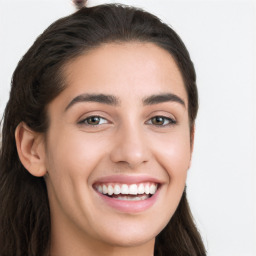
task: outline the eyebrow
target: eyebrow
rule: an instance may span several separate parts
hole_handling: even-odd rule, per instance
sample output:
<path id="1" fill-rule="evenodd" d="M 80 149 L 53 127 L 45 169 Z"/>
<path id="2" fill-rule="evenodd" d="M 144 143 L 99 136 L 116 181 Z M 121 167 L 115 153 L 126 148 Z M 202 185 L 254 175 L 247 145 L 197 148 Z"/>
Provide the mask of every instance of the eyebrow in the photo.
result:
<path id="1" fill-rule="evenodd" d="M 144 99 L 143 102 L 144 105 L 150 105 L 162 103 L 167 102 L 175 102 L 179 103 L 185 107 L 185 103 L 183 99 L 182 99 L 178 96 L 174 94 L 170 93 L 166 93 L 162 94 L 152 95 Z"/>
<path id="2" fill-rule="evenodd" d="M 116 96 L 103 94 L 81 94 L 76 97 L 69 103 L 65 109 L 65 111 L 66 111 L 72 106 L 77 103 L 84 102 L 96 102 L 108 105 L 116 106 L 120 105 L 120 101 Z M 167 102 L 175 102 L 179 103 L 185 107 L 185 102 L 178 96 L 174 94 L 170 93 L 163 93 L 165 94 L 160 94 L 152 95 L 143 99 L 143 105 L 152 105 Z"/>
<path id="3" fill-rule="evenodd" d="M 71 106 L 72 106 L 77 103 L 82 102 L 96 102 L 109 105 L 115 106 L 119 105 L 119 101 L 118 98 L 112 95 L 98 94 L 82 94 L 76 97 L 69 103 L 65 109 L 66 112 Z"/>

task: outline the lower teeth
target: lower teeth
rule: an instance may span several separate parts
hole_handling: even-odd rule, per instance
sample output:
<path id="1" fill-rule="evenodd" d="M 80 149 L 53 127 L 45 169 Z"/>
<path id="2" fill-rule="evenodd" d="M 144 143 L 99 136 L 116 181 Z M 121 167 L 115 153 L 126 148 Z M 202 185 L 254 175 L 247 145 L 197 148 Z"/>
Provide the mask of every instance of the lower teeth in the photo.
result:
<path id="1" fill-rule="evenodd" d="M 144 195 L 131 196 L 125 195 L 119 195 L 111 196 L 109 197 L 114 198 L 118 200 L 131 201 L 136 201 L 145 200 L 149 198 L 151 196 L 149 195 L 144 194 Z"/>

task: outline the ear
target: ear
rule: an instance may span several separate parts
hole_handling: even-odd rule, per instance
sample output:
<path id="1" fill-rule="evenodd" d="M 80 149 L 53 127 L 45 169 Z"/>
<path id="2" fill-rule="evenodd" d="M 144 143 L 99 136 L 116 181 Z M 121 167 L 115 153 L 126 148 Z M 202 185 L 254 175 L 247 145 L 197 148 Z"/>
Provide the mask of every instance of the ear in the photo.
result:
<path id="1" fill-rule="evenodd" d="M 34 176 L 41 177 L 45 175 L 47 171 L 46 172 L 45 161 L 45 146 L 44 141 L 43 134 L 32 131 L 24 122 L 21 122 L 17 127 L 15 131 L 15 135 L 16 145 L 18 153 L 20 160 L 25 168 Z"/>

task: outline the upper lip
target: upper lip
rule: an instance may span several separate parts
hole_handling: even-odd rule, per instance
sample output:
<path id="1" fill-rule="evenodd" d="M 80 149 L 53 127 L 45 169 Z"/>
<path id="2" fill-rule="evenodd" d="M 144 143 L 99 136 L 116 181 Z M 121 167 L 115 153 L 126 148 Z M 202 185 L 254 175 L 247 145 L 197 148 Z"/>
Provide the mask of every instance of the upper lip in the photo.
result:
<path id="1" fill-rule="evenodd" d="M 122 175 L 118 174 L 120 175 L 113 175 L 102 177 L 98 179 L 94 182 L 94 184 L 101 183 L 113 183 L 128 184 L 126 185 L 133 184 L 146 182 L 150 182 L 159 184 L 163 183 L 162 181 L 157 178 L 147 175 Z"/>

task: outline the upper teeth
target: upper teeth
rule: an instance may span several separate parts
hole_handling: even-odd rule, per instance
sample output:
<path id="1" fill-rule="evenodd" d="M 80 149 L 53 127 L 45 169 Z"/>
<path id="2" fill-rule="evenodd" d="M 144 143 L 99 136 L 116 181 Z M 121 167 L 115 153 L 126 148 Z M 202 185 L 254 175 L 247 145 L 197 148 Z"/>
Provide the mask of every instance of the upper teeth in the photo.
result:
<path id="1" fill-rule="evenodd" d="M 155 194 L 155 193 L 157 189 L 157 184 L 153 183 L 148 183 L 130 184 L 131 185 L 123 184 L 116 184 L 110 183 L 112 184 L 97 184 L 95 187 L 97 191 L 103 194 L 113 195 L 114 194 L 116 195 L 121 194 L 126 195 L 131 194 L 129 195 L 146 194 Z"/>

